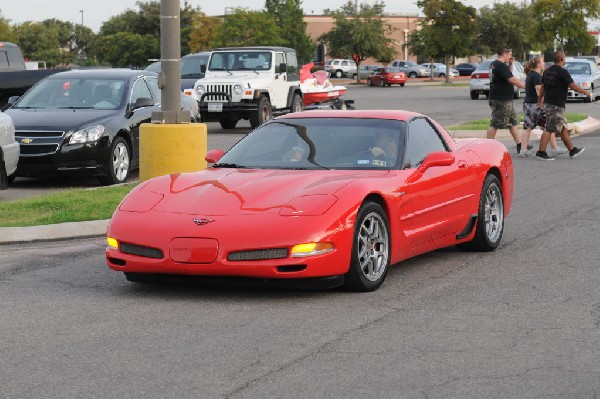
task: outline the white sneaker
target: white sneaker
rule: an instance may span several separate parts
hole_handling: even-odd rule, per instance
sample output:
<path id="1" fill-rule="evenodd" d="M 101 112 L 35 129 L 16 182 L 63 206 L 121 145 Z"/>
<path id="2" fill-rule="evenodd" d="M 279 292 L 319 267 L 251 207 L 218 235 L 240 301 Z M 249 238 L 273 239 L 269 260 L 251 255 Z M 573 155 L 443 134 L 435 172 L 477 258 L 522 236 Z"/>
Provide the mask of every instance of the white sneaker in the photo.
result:
<path id="1" fill-rule="evenodd" d="M 518 155 L 518 157 L 525 158 L 530 158 L 534 156 L 532 150 L 527 150 L 525 151 L 521 151 Z"/>
<path id="2" fill-rule="evenodd" d="M 566 148 L 562 147 L 557 147 L 553 152 L 554 156 L 561 155 L 567 153 L 568 150 Z"/>

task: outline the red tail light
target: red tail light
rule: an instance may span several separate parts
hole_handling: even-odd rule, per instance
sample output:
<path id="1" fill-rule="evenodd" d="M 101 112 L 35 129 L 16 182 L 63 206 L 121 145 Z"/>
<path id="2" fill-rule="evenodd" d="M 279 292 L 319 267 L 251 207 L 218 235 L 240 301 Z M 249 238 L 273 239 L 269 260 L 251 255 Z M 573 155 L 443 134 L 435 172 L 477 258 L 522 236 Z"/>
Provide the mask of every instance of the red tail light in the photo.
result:
<path id="1" fill-rule="evenodd" d="M 474 79 L 480 79 L 489 78 L 489 72 L 474 72 L 471 74 L 471 78 Z"/>

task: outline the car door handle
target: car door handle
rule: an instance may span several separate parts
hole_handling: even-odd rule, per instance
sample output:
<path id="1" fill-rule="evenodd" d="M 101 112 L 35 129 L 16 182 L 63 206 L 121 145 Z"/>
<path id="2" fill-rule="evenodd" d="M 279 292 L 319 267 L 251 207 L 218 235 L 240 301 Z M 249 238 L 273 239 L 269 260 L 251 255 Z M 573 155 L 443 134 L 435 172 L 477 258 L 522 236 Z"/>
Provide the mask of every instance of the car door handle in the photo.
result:
<path id="1" fill-rule="evenodd" d="M 462 161 L 459 161 L 457 166 L 459 167 L 457 168 L 463 169 L 467 168 L 468 165 L 467 164 L 465 161 L 461 160 Z"/>

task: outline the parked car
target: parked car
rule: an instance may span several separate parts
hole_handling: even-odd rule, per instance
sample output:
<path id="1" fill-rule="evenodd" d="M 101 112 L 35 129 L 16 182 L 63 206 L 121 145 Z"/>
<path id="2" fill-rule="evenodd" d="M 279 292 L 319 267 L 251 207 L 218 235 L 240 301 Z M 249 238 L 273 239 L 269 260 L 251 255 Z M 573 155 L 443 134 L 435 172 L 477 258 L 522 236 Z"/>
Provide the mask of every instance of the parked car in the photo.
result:
<path id="1" fill-rule="evenodd" d="M 11 117 L 7 114 L 3 112 L 0 112 L 0 190 L 7 188 L 9 183 L 14 180 L 20 153 L 19 144 L 15 138 L 15 128 Z"/>
<path id="2" fill-rule="evenodd" d="M 327 62 L 324 69 L 329 72 L 332 77 L 341 78 L 345 76 L 352 72 L 356 73 L 357 67 L 356 63 L 350 59 L 334 59 Z"/>
<path id="3" fill-rule="evenodd" d="M 289 114 L 269 121 L 248 134 L 227 152 L 217 149 L 207 152 L 206 159 L 211 166 L 199 172 L 156 177 L 133 189 L 116 209 L 107 228 L 106 260 L 109 268 L 123 273 L 129 281 L 142 282 L 171 275 L 239 276 L 262 279 L 304 279 L 332 286 L 342 284 L 352 291 L 373 291 L 383 283 L 390 266 L 410 257 L 448 246 L 474 251 L 491 251 L 497 248 L 503 235 L 505 218 L 511 210 L 514 177 L 512 159 L 504 143 L 489 139 L 454 139 L 436 122 L 422 114 L 398 110 L 316 111 Z M 382 138 L 396 150 L 385 157 L 374 155 L 373 148 Z M 245 227 L 240 229 L 241 218 Z"/>
<path id="4" fill-rule="evenodd" d="M 430 70 L 425 68 L 412 61 L 408 61 L 396 60 L 389 64 L 393 67 L 399 68 L 399 70 L 405 73 L 409 78 L 426 77 L 430 77 Z"/>
<path id="5" fill-rule="evenodd" d="M 197 94 L 193 89 L 195 82 L 205 76 L 204 70 L 208 62 L 211 52 L 201 52 L 197 53 L 191 53 L 183 56 L 180 63 L 181 77 L 181 89 L 183 93 L 194 98 L 199 101 Z M 157 72 L 157 73 L 161 71 L 161 61 L 157 61 L 152 63 L 145 68 L 146 71 Z"/>
<path id="6" fill-rule="evenodd" d="M 478 99 L 480 94 L 485 95 L 486 99 L 489 95 L 490 85 L 490 73 L 489 68 L 494 59 L 483 61 L 471 75 L 470 80 L 470 95 L 471 99 L 476 100 Z M 512 74 L 524 82 L 526 78 L 523 65 L 520 62 L 515 60 L 513 64 Z M 513 98 L 518 99 L 521 94 L 521 90 L 515 86 L 514 89 L 514 93 Z"/>
<path id="7" fill-rule="evenodd" d="M 474 63 L 460 63 L 453 68 L 457 70 L 458 70 L 460 76 L 470 76 L 473 71 L 477 68 L 478 64 Z"/>
<path id="8" fill-rule="evenodd" d="M 367 78 L 367 82 L 368 86 L 372 86 L 377 85 L 382 87 L 386 86 L 390 86 L 393 84 L 399 84 L 400 86 L 404 86 L 407 80 L 407 77 L 405 73 L 400 71 L 398 68 L 390 67 L 381 67 L 375 71 L 372 75 Z"/>
<path id="9" fill-rule="evenodd" d="M 600 70 L 596 63 L 587 59 L 579 58 L 567 58 L 564 67 L 571 75 L 575 83 L 590 92 L 590 97 L 588 97 L 571 89 L 568 90 L 568 100 L 582 99 L 587 102 L 595 101 L 598 96 L 600 96 Z"/>
<path id="10" fill-rule="evenodd" d="M 360 64 L 358 76 L 359 74 L 359 79 L 366 79 L 377 69 L 383 67 L 380 65 L 361 65 Z M 348 73 L 348 77 L 353 80 L 356 79 L 356 71 L 352 71 Z"/>
<path id="11" fill-rule="evenodd" d="M 103 69 L 99 70 L 76 70 L 58 73 L 43 79 L 19 99 L 11 98 L 11 107 L 6 112 L 14 120 L 16 140 L 20 143 L 20 159 L 16 174 L 20 176 L 41 177 L 51 175 L 95 175 L 106 185 L 125 182 L 131 170 L 137 168 L 139 163 L 139 124 L 150 122 L 152 113 L 160 110 L 161 94 L 156 73 L 125 69 Z M 197 112 L 197 102 L 182 93 L 182 110 Z"/>
<path id="12" fill-rule="evenodd" d="M 433 66 L 433 76 L 442 78 L 446 76 L 448 74 L 446 71 L 446 67 L 444 64 L 440 63 L 434 63 Z M 451 68 L 449 74 L 450 77 L 455 77 L 459 76 L 459 71 L 453 68 Z M 432 70 L 431 64 L 429 63 L 425 63 L 421 64 L 421 66 L 426 69 L 430 71 Z"/>

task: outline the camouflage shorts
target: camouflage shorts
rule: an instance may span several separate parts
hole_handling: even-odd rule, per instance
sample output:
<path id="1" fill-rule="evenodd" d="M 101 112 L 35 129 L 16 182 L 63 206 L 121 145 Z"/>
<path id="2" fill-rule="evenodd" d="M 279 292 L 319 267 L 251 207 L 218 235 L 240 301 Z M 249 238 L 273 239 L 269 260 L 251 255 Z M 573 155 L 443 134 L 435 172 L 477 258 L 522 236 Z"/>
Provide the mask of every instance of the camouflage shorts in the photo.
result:
<path id="1" fill-rule="evenodd" d="M 505 129 L 511 126 L 517 126 L 518 124 L 517 116 L 513 106 L 513 100 L 490 100 L 489 103 L 492 113 L 490 123 L 490 127 L 498 129 Z"/>
<path id="2" fill-rule="evenodd" d="M 537 108 L 537 104 L 533 103 L 523 103 L 524 120 L 523 127 L 525 129 L 534 129 L 538 124 L 538 119 L 540 115 L 541 110 Z"/>
<path id="3" fill-rule="evenodd" d="M 563 127 L 567 129 L 567 124 L 565 116 L 565 108 L 556 106 L 551 104 L 544 104 L 544 109 L 546 113 L 546 122 L 544 130 L 553 133 L 560 134 Z"/>

